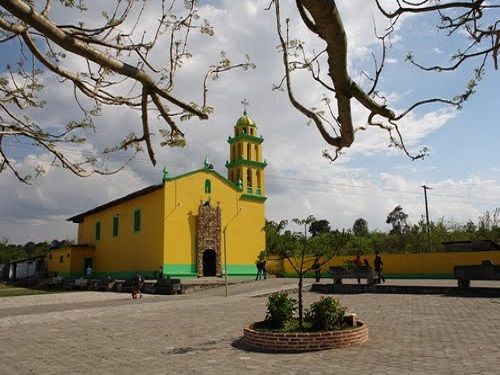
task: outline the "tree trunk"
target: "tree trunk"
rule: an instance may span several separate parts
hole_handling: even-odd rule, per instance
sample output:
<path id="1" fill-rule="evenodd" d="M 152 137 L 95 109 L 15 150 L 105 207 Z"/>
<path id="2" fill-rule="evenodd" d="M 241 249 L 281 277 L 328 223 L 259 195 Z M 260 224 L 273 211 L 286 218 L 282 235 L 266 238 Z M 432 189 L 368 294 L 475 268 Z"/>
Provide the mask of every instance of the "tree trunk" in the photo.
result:
<path id="1" fill-rule="evenodd" d="M 303 278 L 304 274 L 300 272 L 299 276 L 298 293 L 298 303 L 299 321 L 299 325 L 300 329 L 303 329 L 303 303 L 302 294 Z"/>

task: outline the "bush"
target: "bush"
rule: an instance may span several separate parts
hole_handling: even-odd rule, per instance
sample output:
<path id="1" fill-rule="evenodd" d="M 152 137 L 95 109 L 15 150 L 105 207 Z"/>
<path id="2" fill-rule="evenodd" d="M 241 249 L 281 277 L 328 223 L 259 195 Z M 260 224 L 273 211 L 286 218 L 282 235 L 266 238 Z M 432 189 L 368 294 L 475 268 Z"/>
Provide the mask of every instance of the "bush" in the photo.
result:
<path id="1" fill-rule="evenodd" d="M 345 311 L 345 307 L 342 306 L 339 301 L 331 297 L 323 298 L 319 301 L 311 304 L 305 313 L 305 320 L 310 323 L 314 329 L 321 331 L 331 331 L 340 329 L 343 323 Z"/>
<path id="2" fill-rule="evenodd" d="M 297 301 L 289 296 L 286 292 L 279 292 L 271 294 L 268 298 L 267 309 L 266 321 L 270 322 L 271 325 L 277 328 L 282 328 L 286 323 L 292 319 L 297 305 Z"/>

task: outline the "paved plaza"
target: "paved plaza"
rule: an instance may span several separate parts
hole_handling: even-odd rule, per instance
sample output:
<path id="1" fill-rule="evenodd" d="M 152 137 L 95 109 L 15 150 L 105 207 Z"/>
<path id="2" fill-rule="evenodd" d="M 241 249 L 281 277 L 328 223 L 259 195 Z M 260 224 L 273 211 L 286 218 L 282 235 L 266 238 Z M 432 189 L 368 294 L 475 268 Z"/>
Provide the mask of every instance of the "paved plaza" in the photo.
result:
<path id="1" fill-rule="evenodd" d="M 280 289 L 292 289 L 297 285 L 293 279 L 272 279 L 229 286 L 229 298 L 224 297 L 224 287 L 204 290 L 190 295 L 164 296 L 145 295 L 141 300 L 132 301 L 128 294 L 85 292 L 1 298 L 0 303 L 0 374 L 272 374 L 498 374 L 500 367 L 500 298 L 482 298 L 433 295 L 378 294 L 343 294 L 336 297 L 370 327 L 369 342 L 356 347 L 300 354 L 270 354 L 248 351 L 241 342 L 243 325 L 265 318 L 267 298 L 261 295 Z M 311 302 L 321 298 L 319 293 L 305 292 L 305 301 Z M 452 281 L 435 281 L 452 285 Z"/>

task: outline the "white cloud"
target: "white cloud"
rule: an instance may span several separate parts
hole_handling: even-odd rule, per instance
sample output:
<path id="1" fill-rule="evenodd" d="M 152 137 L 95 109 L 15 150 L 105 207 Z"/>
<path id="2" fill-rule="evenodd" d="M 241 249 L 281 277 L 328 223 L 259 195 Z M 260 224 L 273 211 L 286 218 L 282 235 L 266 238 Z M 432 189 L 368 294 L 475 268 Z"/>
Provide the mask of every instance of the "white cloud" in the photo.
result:
<path id="1" fill-rule="evenodd" d="M 249 113 L 257 123 L 259 132 L 264 136 L 264 156 L 269 162 L 266 181 L 268 193 L 267 216 L 271 219 L 302 217 L 312 214 L 330 220 L 333 227 L 350 227 L 357 217 L 367 218 L 371 228 L 385 229 L 385 217 L 397 204 L 402 204 L 412 220 L 417 221 L 423 211 L 422 197 L 419 193 L 420 180 L 407 178 L 404 170 L 388 173 L 393 168 L 373 164 L 373 156 L 397 155 L 401 164 L 406 160 L 399 151 L 387 150 L 387 134 L 375 128 L 359 133 L 355 143 L 332 167 L 321 155 L 321 149 L 328 148 L 313 125 L 307 126 L 305 117 L 290 107 L 286 94 L 271 91 L 271 82 L 279 82 L 284 74 L 281 59 L 276 49 L 277 41 L 273 11 L 264 11 L 269 1 L 224 1 L 220 5 L 201 5 L 200 16 L 209 18 L 215 27 L 216 35 L 210 39 L 194 32 L 191 49 L 195 53 L 182 70 L 175 92 L 182 99 L 200 101 L 203 69 L 218 59 L 220 50 L 224 49 L 235 62 L 248 52 L 258 67 L 254 72 L 230 72 L 218 81 L 211 82 L 209 100 L 216 110 L 208 121 L 193 120 L 180 124 L 189 143 L 182 149 L 161 148 L 157 137 L 153 139 L 158 163 L 154 168 L 144 153 L 120 174 L 110 177 L 96 176 L 82 180 L 59 168 L 50 167 L 47 156 L 21 154 L 17 161 L 20 166 L 29 169 L 41 160 L 49 172 L 31 187 L 19 184 L 12 175 L 1 173 L 0 190 L 13 192 L 0 197 L 0 234 L 19 242 L 74 236 L 75 227 L 63 221 L 68 217 L 151 184 L 160 182 L 162 167 L 167 165 L 171 174 L 178 174 L 201 166 L 205 154 L 214 162 L 216 170 L 225 175 L 224 164 L 228 157 L 228 146 L 226 140 L 242 110 L 240 102 L 244 97 L 250 101 Z M 373 36 L 372 19 L 373 5 L 354 1 L 338 3 L 346 17 L 346 29 L 349 34 L 350 68 L 372 63 L 370 50 L 380 42 Z M 131 130 L 141 133 L 140 113 L 121 107 L 103 110 L 97 134 L 89 134 L 92 142 L 83 148 L 69 150 L 76 156 L 83 151 L 89 152 L 117 142 Z M 431 134 L 456 118 L 456 114 L 448 109 L 433 109 L 429 112 L 409 115 L 400 125 L 408 146 L 416 149 Z M 42 123 L 61 125 L 73 117 L 76 110 L 71 84 L 55 84 L 54 78 L 45 78 L 48 85 L 46 100 L 50 105 L 38 116 Z M 483 207 L 465 199 L 459 203 L 451 198 L 441 197 L 432 201 L 432 217 L 453 215 L 459 218 L 476 217 Z M 292 16 L 292 34 L 304 39 L 309 49 L 321 50 L 323 43 L 312 36 L 298 19 L 292 0 L 282 2 L 284 17 Z M 313 88 L 307 74 L 295 74 L 293 83 L 296 95 L 308 105 L 317 105 L 323 93 Z M 409 92 L 407 87 L 397 91 L 384 91 L 388 99 L 399 104 Z M 353 116 L 356 124 L 365 124 L 367 113 L 357 105 L 353 105 Z M 484 196 L 499 197 L 498 185 L 484 184 Z M 157 18 L 153 7 L 146 9 L 143 26 Z M 81 62 L 70 56 L 64 64 L 73 69 L 80 67 Z M 150 121 L 154 133 L 163 124 L 152 114 Z M 157 63 L 165 59 L 165 49 L 151 56 Z M 429 166 L 425 164 L 411 164 L 415 174 Z M 462 194 L 465 182 L 456 186 L 456 195 Z M 392 42 L 404 43 L 404 39 L 397 33 Z M 483 197 L 479 191 L 473 191 L 471 198 Z M 382 27 L 384 20 L 376 18 L 377 26 Z M 440 183 L 435 181 L 436 195 Z M 473 183 L 484 183 L 479 179 Z"/>

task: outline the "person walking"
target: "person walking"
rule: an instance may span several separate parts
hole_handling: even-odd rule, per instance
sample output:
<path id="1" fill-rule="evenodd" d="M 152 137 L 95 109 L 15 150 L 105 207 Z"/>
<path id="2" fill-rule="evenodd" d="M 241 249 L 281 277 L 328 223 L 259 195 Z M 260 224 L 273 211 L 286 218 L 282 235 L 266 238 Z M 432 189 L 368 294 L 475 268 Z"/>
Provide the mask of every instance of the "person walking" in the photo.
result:
<path id="1" fill-rule="evenodd" d="M 133 279 L 132 296 L 133 299 L 136 299 L 138 294 L 140 298 L 142 298 L 142 294 L 140 290 L 141 287 L 143 282 L 142 276 L 138 274 L 137 270 Z"/>
<path id="2" fill-rule="evenodd" d="M 383 262 L 378 251 L 376 251 L 375 254 L 376 255 L 374 261 L 374 269 L 377 274 L 377 284 L 381 284 L 381 282 L 385 283 L 385 279 L 383 273 Z"/>
<path id="3" fill-rule="evenodd" d="M 257 270 L 257 274 L 255 280 L 261 280 L 262 276 L 262 264 L 260 259 L 257 259 L 256 264 Z"/>
<path id="4" fill-rule="evenodd" d="M 321 278 L 321 266 L 319 262 L 319 258 L 315 258 L 314 262 L 312 266 L 313 271 L 314 269 L 315 274 L 315 278 L 316 282 L 319 282 Z"/>
<path id="5" fill-rule="evenodd" d="M 267 271 L 266 263 L 266 259 L 264 258 L 261 263 L 261 267 L 263 279 L 267 279 L 268 274 Z"/>
<path id="6" fill-rule="evenodd" d="M 93 272 L 91 265 L 88 265 L 85 271 L 86 277 L 89 278 L 92 276 L 92 270 Z"/>

